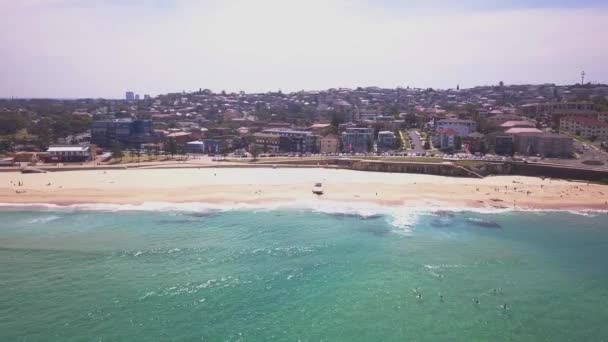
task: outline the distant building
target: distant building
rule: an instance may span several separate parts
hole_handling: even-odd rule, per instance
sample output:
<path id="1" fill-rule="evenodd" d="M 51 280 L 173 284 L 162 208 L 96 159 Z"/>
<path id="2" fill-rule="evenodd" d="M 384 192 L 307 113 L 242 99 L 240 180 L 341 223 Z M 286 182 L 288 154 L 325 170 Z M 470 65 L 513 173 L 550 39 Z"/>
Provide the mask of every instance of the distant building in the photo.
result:
<path id="1" fill-rule="evenodd" d="M 465 137 L 462 138 L 462 144 L 466 151 L 472 154 L 477 153 L 485 153 L 486 151 L 485 136 L 478 132 L 474 132 Z"/>
<path id="2" fill-rule="evenodd" d="M 540 133 L 523 133 L 514 136 L 514 149 L 516 153 L 523 155 L 539 156 L 551 158 L 567 158 L 571 156 L 573 152 L 573 139 L 565 135 L 544 132 Z"/>
<path id="3" fill-rule="evenodd" d="M 434 137 L 434 145 L 441 150 L 451 150 L 455 149 L 459 138 L 458 133 L 455 129 L 449 128 L 440 129 L 435 132 L 437 133 Z"/>
<path id="4" fill-rule="evenodd" d="M 324 137 L 320 138 L 320 143 L 319 152 L 324 154 L 331 153 L 335 153 L 339 152 L 340 142 L 339 138 L 335 135 L 331 134 Z"/>
<path id="5" fill-rule="evenodd" d="M 499 126 L 507 122 L 512 121 L 523 121 L 527 120 L 523 117 L 518 115 L 510 114 L 498 114 L 500 115 L 495 115 L 487 117 L 485 120 L 487 124 L 494 126 Z"/>
<path id="6" fill-rule="evenodd" d="M 500 125 L 501 129 L 506 130 L 513 128 L 536 128 L 535 124 L 527 120 L 516 120 L 512 121 L 507 121 L 503 123 Z"/>
<path id="7" fill-rule="evenodd" d="M 471 120 L 461 119 L 445 119 L 441 120 L 438 120 L 435 125 L 437 130 L 447 129 L 451 129 L 455 131 L 457 136 L 462 137 L 469 135 L 471 133 L 476 131 L 476 125 L 475 121 Z"/>
<path id="8" fill-rule="evenodd" d="M 578 113 L 592 112 L 596 110 L 596 104 L 589 102 L 547 102 L 543 103 L 526 104 L 521 107 L 522 112 L 529 116 L 538 116 L 550 114 Z"/>
<path id="9" fill-rule="evenodd" d="M 45 162 L 82 162 L 90 160 L 92 155 L 91 151 L 90 146 L 70 145 L 56 145 L 54 146 L 50 146 L 47 150 L 47 155 Z"/>
<path id="10" fill-rule="evenodd" d="M 524 133 L 541 133 L 542 131 L 534 127 L 522 127 L 520 128 L 511 128 L 505 131 L 504 133 L 514 135 Z"/>
<path id="11" fill-rule="evenodd" d="M 281 139 L 281 152 L 313 153 L 318 152 L 318 142 L 319 136 L 307 131 L 295 130 L 289 129 L 277 128 L 275 129 L 267 129 L 263 131 L 263 133 L 277 135 L 286 139 Z"/>
<path id="12" fill-rule="evenodd" d="M 180 146 L 185 146 L 187 142 L 188 142 L 195 138 L 193 137 L 191 132 L 179 131 L 175 132 L 173 132 L 166 135 L 167 139 L 175 141 L 176 144 Z"/>
<path id="13" fill-rule="evenodd" d="M 223 144 L 221 140 L 215 139 L 205 139 L 201 141 L 192 141 L 185 144 L 185 149 L 186 153 L 191 154 L 217 154 L 222 152 L 222 148 Z"/>
<path id="14" fill-rule="evenodd" d="M 562 117 L 560 121 L 560 130 L 589 139 L 593 139 L 604 140 L 608 139 L 608 123 L 587 117 L 579 116 L 570 116 L 568 117 Z"/>
<path id="15" fill-rule="evenodd" d="M 496 155 L 513 155 L 514 153 L 514 137 L 511 135 L 500 135 L 495 137 L 494 150 Z"/>
<path id="16" fill-rule="evenodd" d="M 333 129 L 333 125 L 332 127 L 331 124 L 324 124 L 318 123 L 310 126 L 309 128 L 312 133 L 315 134 L 322 136 L 329 134 Z"/>
<path id="17" fill-rule="evenodd" d="M 349 153 L 364 153 L 369 152 L 373 145 L 373 141 L 374 133 L 372 128 L 347 128 L 345 132 L 342 133 L 342 151 Z"/>
<path id="18" fill-rule="evenodd" d="M 137 101 L 140 100 L 140 95 L 139 94 L 135 94 L 135 98 L 133 98 Z"/>
<path id="19" fill-rule="evenodd" d="M 144 95 L 144 100 L 148 100 L 151 99 L 151 96 L 147 94 Z"/>
<path id="20" fill-rule="evenodd" d="M 377 145 L 378 149 L 383 151 L 392 150 L 395 148 L 396 142 L 396 137 L 394 133 L 390 131 L 382 131 L 378 133 L 377 141 Z"/>
<path id="21" fill-rule="evenodd" d="M 255 144 L 261 147 L 262 152 L 267 153 L 269 152 L 276 153 L 280 152 L 281 146 L 281 140 L 286 139 L 276 134 L 260 133 L 255 133 L 253 136 L 253 140 Z"/>
<path id="22" fill-rule="evenodd" d="M 125 147 L 137 147 L 142 144 L 149 143 L 154 141 L 153 126 L 152 121 L 148 120 L 115 119 L 113 120 L 104 120 L 94 121 L 91 126 L 91 142 L 102 147 L 111 147 L 114 142 L 118 142 Z"/>
<path id="23" fill-rule="evenodd" d="M 125 97 L 127 102 L 128 101 L 133 101 L 135 100 L 135 96 L 134 92 L 130 91 L 127 91 Z"/>

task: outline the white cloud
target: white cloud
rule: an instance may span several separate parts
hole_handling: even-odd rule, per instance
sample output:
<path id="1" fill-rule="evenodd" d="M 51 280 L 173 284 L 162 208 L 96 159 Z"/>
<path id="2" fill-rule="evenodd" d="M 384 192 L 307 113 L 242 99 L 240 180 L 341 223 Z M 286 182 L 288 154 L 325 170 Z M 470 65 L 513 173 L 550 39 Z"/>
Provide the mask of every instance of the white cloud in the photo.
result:
<path id="1" fill-rule="evenodd" d="M 0 57 L 9 62 L 0 67 L 0 96 L 121 96 L 125 89 L 151 94 L 203 87 L 214 89 L 262 91 L 281 88 L 285 90 L 315 89 L 339 86 L 376 85 L 393 87 L 399 85 L 453 87 L 457 83 L 467 86 L 499 82 L 573 82 L 584 67 L 595 82 L 608 79 L 608 46 L 603 42 L 608 30 L 603 24 L 608 18 L 606 10 L 575 9 L 493 11 L 430 15 L 392 8 L 388 10 L 366 2 L 309 0 L 305 1 L 266 0 L 256 1 L 207 1 L 179 0 L 172 6 L 119 6 L 118 0 L 109 5 L 92 7 L 66 6 L 64 0 L 29 0 L 19 5 L 0 3 L 0 10 L 12 14 L 0 24 Z"/>

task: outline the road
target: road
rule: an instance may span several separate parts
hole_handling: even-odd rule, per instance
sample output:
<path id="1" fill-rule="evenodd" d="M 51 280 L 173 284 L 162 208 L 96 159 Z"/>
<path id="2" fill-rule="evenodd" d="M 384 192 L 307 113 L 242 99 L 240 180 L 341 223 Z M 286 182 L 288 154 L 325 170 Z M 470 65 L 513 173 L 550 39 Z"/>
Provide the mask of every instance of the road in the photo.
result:
<path id="1" fill-rule="evenodd" d="M 423 143 L 420 139 L 419 135 L 413 130 L 411 130 L 407 132 L 412 142 L 412 148 L 413 152 L 418 153 L 423 153 L 427 151 L 423 148 Z"/>
<path id="2" fill-rule="evenodd" d="M 544 159 L 544 162 L 569 166 L 574 167 L 579 167 L 587 169 L 593 169 L 608 170 L 608 153 L 600 150 L 590 145 L 587 150 L 583 147 L 584 143 L 576 140 L 573 143 L 573 147 L 579 158 L 575 159 L 564 159 L 548 158 Z M 583 161 L 599 161 L 605 164 L 602 165 L 588 165 L 583 163 Z"/>

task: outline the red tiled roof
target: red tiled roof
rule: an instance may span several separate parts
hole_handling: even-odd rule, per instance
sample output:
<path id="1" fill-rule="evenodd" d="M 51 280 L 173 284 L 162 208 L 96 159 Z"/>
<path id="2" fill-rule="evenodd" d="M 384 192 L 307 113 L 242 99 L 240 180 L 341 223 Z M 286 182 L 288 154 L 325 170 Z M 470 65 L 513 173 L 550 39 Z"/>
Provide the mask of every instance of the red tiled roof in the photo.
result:
<path id="1" fill-rule="evenodd" d="M 577 122 L 584 125 L 589 126 L 604 128 L 604 127 L 608 127 L 608 123 L 600 121 L 596 119 L 591 118 L 582 116 L 571 116 L 569 117 L 565 117 L 560 120 L 564 121 Z"/>

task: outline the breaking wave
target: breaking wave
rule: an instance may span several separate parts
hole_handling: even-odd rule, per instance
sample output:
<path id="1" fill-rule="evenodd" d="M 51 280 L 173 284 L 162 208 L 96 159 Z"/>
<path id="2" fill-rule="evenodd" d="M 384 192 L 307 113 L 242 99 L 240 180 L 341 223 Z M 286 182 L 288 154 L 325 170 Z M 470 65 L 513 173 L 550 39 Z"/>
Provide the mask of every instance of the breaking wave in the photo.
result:
<path id="1" fill-rule="evenodd" d="M 217 213 L 232 211 L 250 211 L 257 212 L 280 211 L 308 211 L 333 215 L 340 217 L 357 217 L 361 219 L 374 219 L 385 218 L 389 224 L 395 228 L 395 232 L 406 235 L 412 232 L 415 224 L 421 215 L 433 214 L 442 217 L 449 213 L 472 212 L 483 214 L 496 214 L 512 212 L 532 212 L 543 214 L 554 212 L 562 212 L 593 217 L 606 211 L 596 210 L 584 210 L 578 211 L 558 210 L 487 208 L 449 207 L 441 205 L 419 206 L 384 206 L 377 203 L 324 201 L 305 201 L 252 203 L 226 203 L 222 204 L 199 202 L 176 203 L 166 202 L 147 202 L 140 204 L 80 204 L 62 205 L 42 203 L 23 204 L 5 203 L 0 203 L 0 210 L 17 211 L 24 210 L 49 211 L 53 212 L 62 211 L 90 211 L 113 212 L 136 212 L 141 211 L 190 213 L 198 215 L 210 215 Z M 54 220 L 60 217 L 50 216 L 42 219 Z"/>

